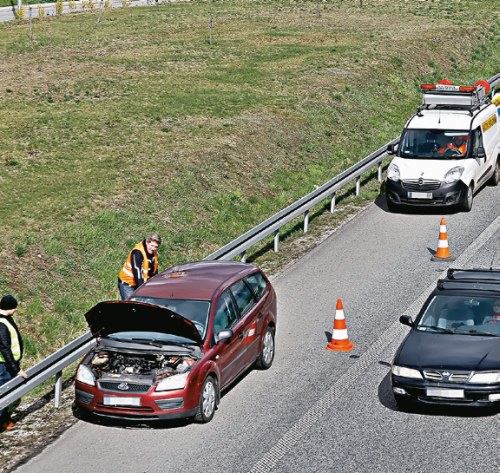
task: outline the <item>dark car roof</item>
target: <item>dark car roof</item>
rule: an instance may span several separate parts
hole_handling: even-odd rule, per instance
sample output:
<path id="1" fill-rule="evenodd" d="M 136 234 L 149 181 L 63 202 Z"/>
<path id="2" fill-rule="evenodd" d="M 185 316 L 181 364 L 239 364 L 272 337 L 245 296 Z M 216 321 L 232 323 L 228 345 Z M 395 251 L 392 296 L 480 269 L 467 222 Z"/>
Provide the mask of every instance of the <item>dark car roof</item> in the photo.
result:
<path id="1" fill-rule="evenodd" d="M 250 264 L 228 261 L 198 261 L 174 266 L 159 274 L 147 282 L 134 292 L 134 297 L 157 297 L 177 299 L 211 300 L 215 292 L 223 283 L 232 279 L 237 276 L 241 277 L 255 271 L 256 267 Z"/>

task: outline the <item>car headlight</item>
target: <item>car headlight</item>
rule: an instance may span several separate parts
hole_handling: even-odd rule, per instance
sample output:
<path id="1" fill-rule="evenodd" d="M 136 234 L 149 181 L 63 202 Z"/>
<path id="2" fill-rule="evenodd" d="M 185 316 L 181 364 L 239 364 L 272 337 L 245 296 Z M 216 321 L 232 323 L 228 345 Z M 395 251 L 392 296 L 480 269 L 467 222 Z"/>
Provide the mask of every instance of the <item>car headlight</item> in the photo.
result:
<path id="1" fill-rule="evenodd" d="M 447 183 L 452 183 L 458 181 L 461 177 L 464 171 L 464 167 L 460 166 L 456 166 L 448 171 L 445 175 L 443 180 Z"/>
<path id="2" fill-rule="evenodd" d="M 396 365 L 392 365 L 392 373 L 397 376 L 408 378 L 420 379 L 424 379 L 423 378 L 421 374 L 418 370 L 406 367 Z"/>
<path id="3" fill-rule="evenodd" d="M 401 180 L 400 179 L 400 173 L 399 168 L 396 164 L 392 163 L 389 166 L 387 173 L 388 180 L 389 179 L 395 181 Z"/>
<path id="4" fill-rule="evenodd" d="M 95 384 L 95 377 L 91 370 L 86 366 L 82 364 L 81 364 L 77 370 L 76 379 L 81 382 L 88 385 L 94 386 Z"/>
<path id="5" fill-rule="evenodd" d="M 500 373 L 499 371 L 495 371 L 493 372 L 482 372 L 474 373 L 471 378 L 469 382 L 471 383 L 484 384 L 489 384 L 500 383 Z"/>
<path id="6" fill-rule="evenodd" d="M 174 390 L 183 389 L 185 386 L 189 372 L 185 372 L 185 373 L 174 375 L 164 379 L 158 383 L 157 388 L 156 386 L 156 391 L 161 391 Z"/>

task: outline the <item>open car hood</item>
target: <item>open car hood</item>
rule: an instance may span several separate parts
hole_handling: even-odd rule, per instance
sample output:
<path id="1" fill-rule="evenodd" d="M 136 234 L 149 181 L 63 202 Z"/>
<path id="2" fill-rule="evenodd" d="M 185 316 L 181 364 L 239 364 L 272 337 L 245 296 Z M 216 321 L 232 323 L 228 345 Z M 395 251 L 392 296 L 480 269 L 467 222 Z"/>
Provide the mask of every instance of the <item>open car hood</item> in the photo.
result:
<path id="1" fill-rule="evenodd" d="M 112 333 L 127 331 L 151 331 L 165 333 L 186 338 L 195 342 L 201 346 L 203 342 L 197 329 L 191 321 L 166 308 L 150 304 L 133 301 L 105 301 L 97 304 L 84 315 L 86 319 L 93 337 L 104 337 Z"/>

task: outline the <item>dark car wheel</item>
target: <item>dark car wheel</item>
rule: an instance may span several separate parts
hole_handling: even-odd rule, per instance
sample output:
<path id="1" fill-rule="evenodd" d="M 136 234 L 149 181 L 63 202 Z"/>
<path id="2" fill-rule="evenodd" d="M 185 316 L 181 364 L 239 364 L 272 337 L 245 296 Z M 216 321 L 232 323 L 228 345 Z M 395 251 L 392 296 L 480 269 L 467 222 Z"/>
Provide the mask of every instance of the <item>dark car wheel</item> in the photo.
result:
<path id="1" fill-rule="evenodd" d="M 406 411 L 408 410 L 414 405 L 412 401 L 406 396 L 394 394 L 394 396 L 398 410 L 402 411 Z"/>
<path id="2" fill-rule="evenodd" d="M 264 370 L 270 368 L 273 362 L 275 353 L 275 344 L 274 331 L 272 327 L 268 326 L 265 331 L 262 340 L 262 347 L 259 356 L 256 361 L 256 367 Z"/>
<path id="3" fill-rule="evenodd" d="M 462 204 L 462 209 L 467 212 L 469 212 L 472 208 L 474 195 L 473 194 L 473 189 L 472 185 L 468 187 L 463 199 Z"/>
<path id="4" fill-rule="evenodd" d="M 211 421 L 215 413 L 217 396 L 217 385 L 215 380 L 212 376 L 208 376 L 205 381 L 200 395 L 200 399 L 198 408 L 198 412 L 195 417 L 195 421 L 202 423 L 207 423 Z"/>

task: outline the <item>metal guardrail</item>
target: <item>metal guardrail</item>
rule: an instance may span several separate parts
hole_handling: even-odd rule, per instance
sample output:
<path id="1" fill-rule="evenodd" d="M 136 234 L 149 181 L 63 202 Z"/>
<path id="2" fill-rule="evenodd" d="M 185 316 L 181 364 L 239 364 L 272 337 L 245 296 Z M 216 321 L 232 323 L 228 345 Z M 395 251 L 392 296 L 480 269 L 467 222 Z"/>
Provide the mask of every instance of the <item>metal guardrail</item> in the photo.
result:
<path id="1" fill-rule="evenodd" d="M 247 249 L 274 233 L 274 251 L 278 251 L 279 241 L 279 230 L 285 225 L 299 216 L 304 216 L 304 232 L 307 232 L 310 209 L 327 198 L 331 199 L 330 211 L 334 210 L 337 190 L 356 180 L 356 195 L 360 195 L 361 175 L 374 167 L 378 166 L 377 178 L 381 181 L 383 160 L 388 157 L 387 146 L 399 144 L 399 138 L 396 138 L 335 177 L 320 187 L 266 220 L 218 250 L 207 256 L 204 260 L 229 260 L 239 255 L 244 261 Z M 60 404 L 62 385 L 62 370 L 84 355 L 96 343 L 89 331 L 39 363 L 27 370 L 28 379 L 24 379 L 18 376 L 0 387 L 0 409 L 4 408 L 35 388 L 52 376 L 56 377 L 55 384 L 54 403 L 57 408 Z M 492 87 L 500 84 L 500 72 L 488 80 Z"/>

